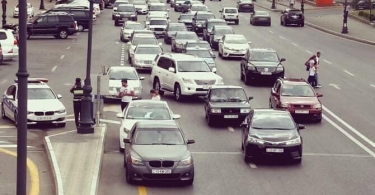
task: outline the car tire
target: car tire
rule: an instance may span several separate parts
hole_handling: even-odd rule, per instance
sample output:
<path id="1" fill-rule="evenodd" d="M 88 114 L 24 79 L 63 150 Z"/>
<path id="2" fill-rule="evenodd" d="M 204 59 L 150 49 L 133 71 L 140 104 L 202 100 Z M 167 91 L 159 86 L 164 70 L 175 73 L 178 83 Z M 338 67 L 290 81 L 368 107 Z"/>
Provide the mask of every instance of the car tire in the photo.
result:
<path id="1" fill-rule="evenodd" d="M 18 120 L 17 122 L 18 115 L 15 111 L 14 116 L 14 124 L 16 128 L 18 125 Z"/>
<path id="2" fill-rule="evenodd" d="M 3 119 L 7 119 L 9 117 L 6 116 L 4 106 L 2 102 L 1 104 L 1 115 Z"/>
<path id="3" fill-rule="evenodd" d="M 316 123 L 321 123 L 322 122 L 322 118 L 318 118 L 320 119 L 316 119 Z"/>
<path id="4" fill-rule="evenodd" d="M 115 18 L 112 14 L 112 20 L 116 19 Z"/>
<path id="5" fill-rule="evenodd" d="M 246 148 L 244 146 L 243 154 L 245 163 L 247 163 L 251 162 L 252 158 L 247 156 L 246 154 L 247 154 Z"/>
<path id="6" fill-rule="evenodd" d="M 293 162 L 295 164 L 301 164 L 302 162 L 302 158 L 298 159 L 294 159 Z"/>
<path id="7" fill-rule="evenodd" d="M 269 98 L 269 108 L 272 108 L 271 98 L 270 100 Z"/>
<path id="8" fill-rule="evenodd" d="M 174 11 L 177 12 L 178 12 L 176 8 L 177 7 L 174 7 Z"/>
<path id="9" fill-rule="evenodd" d="M 242 69 L 241 67 L 240 74 L 240 80 L 243 81 L 244 81 L 244 74 L 242 73 Z"/>
<path id="10" fill-rule="evenodd" d="M 120 142 L 119 144 L 119 151 L 120 153 L 124 153 L 124 148 L 121 148 Z"/>
<path id="11" fill-rule="evenodd" d="M 211 116 L 208 114 L 206 114 L 206 120 L 207 124 L 209 127 L 213 127 L 214 125 L 213 121 L 212 116 Z"/>
<path id="12" fill-rule="evenodd" d="M 128 54 L 128 62 L 131 66 L 132 63 L 132 60 L 129 53 Z"/>
<path id="13" fill-rule="evenodd" d="M 31 36 L 31 31 L 29 30 L 27 30 L 27 38 L 28 40 Z"/>
<path id="14" fill-rule="evenodd" d="M 253 25 L 252 19 L 251 21 L 250 19 L 250 24 Z"/>
<path id="15" fill-rule="evenodd" d="M 134 181 L 131 175 L 131 172 L 127 166 L 126 168 L 126 174 L 125 172 L 126 176 L 126 182 L 129 184 L 133 184 L 134 182 Z"/>
<path id="16" fill-rule="evenodd" d="M 271 26 L 271 22 L 267 24 L 269 25 L 267 26 Z"/>
<path id="17" fill-rule="evenodd" d="M 179 84 L 175 84 L 174 91 L 174 97 L 176 101 L 182 101 L 183 99 L 183 95 L 181 93 L 181 88 Z"/>
<path id="18" fill-rule="evenodd" d="M 235 20 L 235 25 L 239 25 L 239 20 L 237 20 L 236 22 Z"/>
<path id="19" fill-rule="evenodd" d="M 78 32 L 83 32 L 85 30 L 82 24 L 78 24 L 77 26 L 78 30 Z"/>
<path id="20" fill-rule="evenodd" d="M 172 45 L 171 50 L 174 54 L 175 52 L 175 50 L 173 46 Z"/>
<path id="21" fill-rule="evenodd" d="M 160 96 L 163 96 L 164 94 L 164 92 L 161 88 L 160 82 L 158 78 L 155 78 L 153 84 L 153 89 L 157 90 Z"/>
<path id="22" fill-rule="evenodd" d="M 119 25 L 117 21 L 115 21 L 114 24 L 114 26 L 118 26 Z"/>
<path id="23" fill-rule="evenodd" d="M 284 25 L 282 19 L 280 19 L 280 25 L 283 26 Z"/>
<path id="24" fill-rule="evenodd" d="M 302 27 L 304 27 L 304 22 L 303 22 L 299 25 Z"/>
<path id="25" fill-rule="evenodd" d="M 67 39 L 69 35 L 67 30 L 65 29 L 61 29 L 60 31 L 59 29 L 58 38 L 61 39 Z"/>

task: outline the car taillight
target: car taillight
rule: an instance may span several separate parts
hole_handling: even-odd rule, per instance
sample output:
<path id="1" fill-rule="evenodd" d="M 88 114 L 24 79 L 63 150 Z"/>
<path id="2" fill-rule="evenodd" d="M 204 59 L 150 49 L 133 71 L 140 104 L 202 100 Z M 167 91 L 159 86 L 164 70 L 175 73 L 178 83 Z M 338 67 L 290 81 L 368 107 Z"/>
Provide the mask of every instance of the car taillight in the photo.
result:
<path id="1" fill-rule="evenodd" d="M 13 49 L 12 49 L 7 52 L 9 53 L 13 53 Z"/>
<path id="2" fill-rule="evenodd" d="M 18 43 L 17 39 L 14 39 L 14 45 L 18 45 Z"/>

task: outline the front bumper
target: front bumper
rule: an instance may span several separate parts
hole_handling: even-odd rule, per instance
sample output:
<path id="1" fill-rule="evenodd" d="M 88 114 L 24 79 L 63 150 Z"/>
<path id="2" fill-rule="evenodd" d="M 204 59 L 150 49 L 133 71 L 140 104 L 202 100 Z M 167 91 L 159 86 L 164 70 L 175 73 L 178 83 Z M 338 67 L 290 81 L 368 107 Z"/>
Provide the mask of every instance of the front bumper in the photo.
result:
<path id="1" fill-rule="evenodd" d="M 133 67 L 138 70 L 152 70 L 153 66 L 152 64 L 148 64 L 139 62 L 135 62 L 134 64 L 133 62 Z"/>
<path id="2" fill-rule="evenodd" d="M 127 17 L 115 17 L 115 21 L 119 23 L 124 23 L 124 22 L 129 20 L 133 21 L 137 21 L 137 16 L 131 16 Z"/>
<path id="3" fill-rule="evenodd" d="M 252 158 L 262 157 L 263 156 L 282 157 L 295 160 L 303 158 L 302 157 L 302 145 L 290 146 L 279 146 L 281 145 L 274 146 L 270 144 L 259 144 L 247 143 L 245 147 L 246 147 L 246 156 Z M 280 149 L 283 151 L 273 152 L 271 151 L 267 151 L 267 149 Z"/>
<path id="4" fill-rule="evenodd" d="M 303 109 L 304 113 L 295 113 L 302 110 L 300 109 L 289 108 L 288 110 L 292 116 L 295 120 L 302 120 L 306 119 L 311 120 L 321 120 L 322 118 L 322 110 L 314 109 Z"/>
<path id="5" fill-rule="evenodd" d="M 214 121 L 230 121 L 243 122 L 245 118 L 250 114 L 248 113 L 209 113 L 209 115 L 212 119 Z"/>
<path id="6" fill-rule="evenodd" d="M 54 113 L 53 115 L 45 116 L 37 116 L 33 114 L 29 114 L 27 117 L 27 123 L 28 125 L 43 124 L 61 124 L 66 123 L 66 112 L 61 114 Z"/>
<path id="7" fill-rule="evenodd" d="M 202 96 L 207 95 L 207 93 L 209 89 L 212 85 L 207 85 L 207 86 L 192 84 L 188 84 L 184 83 L 186 84 L 181 85 L 181 93 L 182 95 L 193 96 Z"/>
<path id="8" fill-rule="evenodd" d="M 243 57 L 246 53 L 247 50 L 231 50 L 223 48 L 222 55 L 225 57 Z"/>
<path id="9" fill-rule="evenodd" d="M 265 75 L 260 72 L 254 71 L 255 72 L 251 71 L 247 71 L 246 74 L 247 78 L 251 80 L 256 80 L 260 79 L 265 80 L 274 80 L 281 77 L 282 79 L 284 76 L 284 72 L 272 72 L 267 74 L 271 74 L 269 75 Z"/>

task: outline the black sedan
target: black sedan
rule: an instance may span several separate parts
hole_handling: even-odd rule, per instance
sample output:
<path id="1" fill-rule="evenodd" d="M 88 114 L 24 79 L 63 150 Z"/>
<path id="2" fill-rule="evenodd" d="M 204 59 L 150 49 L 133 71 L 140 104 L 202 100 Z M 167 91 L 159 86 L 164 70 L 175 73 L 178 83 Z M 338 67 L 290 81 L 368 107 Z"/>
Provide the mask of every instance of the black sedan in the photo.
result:
<path id="1" fill-rule="evenodd" d="M 239 0 L 237 3 L 237 8 L 239 12 L 254 12 L 254 5 L 252 0 Z"/>
<path id="2" fill-rule="evenodd" d="M 256 11 L 252 14 L 251 15 L 250 20 L 250 24 L 254 25 L 258 25 L 263 24 L 269 26 L 271 26 L 271 17 L 269 13 L 270 12 L 264 11 Z"/>
<path id="3" fill-rule="evenodd" d="M 182 131 L 182 130 L 175 121 L 138 121 L 132 128 L 127 138 L 124 139 L 125 144 L 124 161 L 124 166 L 126 169 L 126 181 L 129 183 L 133 183 L 136 181 L 178 181 L 190 186 L 194 181 L 194 165 L 192 155 L 188 148 L 188 144 L 196 143 L 194 140 L 186 140 Z"/>
<path id="4" fill-rule="evenodd" d="M 249 162 L 256 158 L 264 156 L 273 157 L 281 157 L 290 159 L 298 164 L 302 162 L 302 138 L 298 130 L 306 128 L 302 125 L 297 125 L 290 114 L 287 110 L 259 109 L 253 109 L 250 113 L 242 125 L 242 137 L 241 144 L 244 155 L 245 162 Z"/>
<path id="5" fill-rule="evenodd" d="M 249 101 L 254 98 L 252 97 L 248 98 L 243 88 L 239 86 L 234 86 L 218 85 L 210 88 L 207 95 L 204 99 L 205 103 L 204 102 L 205 114 L 206 120 L 208 125 L 211 126 L 215 125 L 219 121 L 232 122 L 242 123 L 249 113 L 251 109 Z"/>

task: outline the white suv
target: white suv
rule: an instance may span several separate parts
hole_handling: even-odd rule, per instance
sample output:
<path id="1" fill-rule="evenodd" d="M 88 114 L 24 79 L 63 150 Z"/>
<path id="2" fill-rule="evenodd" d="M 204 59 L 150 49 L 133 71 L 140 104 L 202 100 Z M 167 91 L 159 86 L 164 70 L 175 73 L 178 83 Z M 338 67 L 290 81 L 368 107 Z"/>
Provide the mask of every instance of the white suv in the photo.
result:
<path id="1" fill-rule="evenodd" d="M 234 22 L 237 26 L 239 23 L 239 13 L 237 8 L 233 7 L 224 7 L 219 11 L 221 14 L 221 19 L 223 19 L 228 22 L 228 21 L 230 22 Z"/>
<path id="2" fill-rule="evenodd" d="M 0 40 L 3 56 L 3 60 L 11 60 L 16 57 L 18 57 L 19 48 L 18 47 L 18 42 L 16 38 L 15 38 L 13 34 L 13 30 L 9 29 L 0 29 Z"/>
<path id="3" fill-rule="evenodd" d="M 158 90 L 159 94 L 163 95 L 165 91 L 168 92 L 173 92 L 175 99 L 178 101 L 182 100 L 184 96 L 204 96 L 212 85 L 217 85 L 224 84 L 221 76 L 215 74 L 217 68 L 210 68 L 208 64 L 201 58 L 192 55 L 171 53 L 162 53 L 155 58 L 155 64 L 152 69 L 151 76 L 152 81 L 154 89 Z"/>

